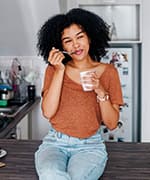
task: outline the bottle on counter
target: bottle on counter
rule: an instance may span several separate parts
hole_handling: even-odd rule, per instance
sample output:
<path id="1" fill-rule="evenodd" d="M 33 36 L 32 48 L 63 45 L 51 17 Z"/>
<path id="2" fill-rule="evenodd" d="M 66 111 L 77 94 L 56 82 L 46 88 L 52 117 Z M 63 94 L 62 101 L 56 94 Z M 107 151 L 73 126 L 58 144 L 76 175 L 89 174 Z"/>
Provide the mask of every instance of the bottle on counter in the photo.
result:
<path id="1" fill-rule="evenodd" d="M 29 85 L 27 86 L 28 96 L 28 100 L 30 101 L 35 100 L 36 93 L 36 89 L 35 85 Z"/>

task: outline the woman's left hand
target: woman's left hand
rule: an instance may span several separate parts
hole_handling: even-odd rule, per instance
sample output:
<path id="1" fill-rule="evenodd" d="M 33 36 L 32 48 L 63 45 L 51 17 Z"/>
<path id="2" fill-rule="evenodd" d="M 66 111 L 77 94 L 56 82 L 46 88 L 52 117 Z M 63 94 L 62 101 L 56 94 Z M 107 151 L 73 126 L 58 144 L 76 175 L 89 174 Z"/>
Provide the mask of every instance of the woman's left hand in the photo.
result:
<path id="1" fill-rule="evenodd" d="M 100 82 L 100 77 L 96 74 L 98 73 L 94 72 L 90 74 L 92 75 L 91 79 L 93 87 L 93 89 L 95 92 L 95 93 L 103 96 L 104 93 L 105 95 L 105 90 Z"/>

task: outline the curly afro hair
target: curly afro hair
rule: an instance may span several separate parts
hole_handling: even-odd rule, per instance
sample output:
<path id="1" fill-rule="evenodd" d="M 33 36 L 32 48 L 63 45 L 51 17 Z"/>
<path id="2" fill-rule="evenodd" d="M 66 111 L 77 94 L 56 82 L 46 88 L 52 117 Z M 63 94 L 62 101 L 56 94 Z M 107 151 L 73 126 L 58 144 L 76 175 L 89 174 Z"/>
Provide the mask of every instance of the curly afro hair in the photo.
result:
<path id="1" fill-rule="evenodd" d="M 100 17 L 92 12 L 78 8 L 74 8 L 65 14 L 58 14 L 54 16 L 47 20 L 41 28 L 38 33 L 38 41 L 37 46 L 39 54 L 39 55 L 43 56 L 44 60 L 48 63 L 48 59 L 49 53 L 53 46 L 54 47 L 63 50 L 61 39 L 61 37 L 63 30 L 73 24 L 77 24 L 77 25 L 81 26 L 88 36 L 90 40 L 90 47 L 89 54 L 93 60 L 98 61 L 106 54 L 106 52 L 105 48 L 110 46 L 109 45 L 108 41 L 110 40 L 109 35 L 109 27 L 105 21 Z M 71 58 L 70 56 L 65 54 L 65 61 L 63 61 L 63 63 L 67 63 Z"/>

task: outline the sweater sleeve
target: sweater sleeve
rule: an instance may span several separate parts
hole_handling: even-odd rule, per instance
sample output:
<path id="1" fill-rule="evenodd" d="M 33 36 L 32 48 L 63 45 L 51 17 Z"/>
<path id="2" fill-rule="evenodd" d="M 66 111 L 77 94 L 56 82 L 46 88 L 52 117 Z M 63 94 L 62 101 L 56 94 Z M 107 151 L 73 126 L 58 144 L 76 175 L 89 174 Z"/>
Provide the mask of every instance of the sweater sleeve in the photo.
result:
<path id="1" fill-rule="evenodd" d="M 103 76 L 101 80 L 102 80 L 102 83 L 105 89 L 109 94 L 111 103 L 114 104 L 122 105 L 124 104 L 123 101 L 122 91 L 119 75 L 117 70 L 114 66 L 110 65 L 108 65 L 108 68 L 107 66 L 106 71 Z"/>
<path id="2" fill-rule="evenodd" d="M 123 99 L 121 85 L 119 75 L 117 70 L 114 66 L 111 70 L 112 72 L 110 74 L 110 78 L 109 91 L 111 102 L 114 104 L 123 105 Z"/>

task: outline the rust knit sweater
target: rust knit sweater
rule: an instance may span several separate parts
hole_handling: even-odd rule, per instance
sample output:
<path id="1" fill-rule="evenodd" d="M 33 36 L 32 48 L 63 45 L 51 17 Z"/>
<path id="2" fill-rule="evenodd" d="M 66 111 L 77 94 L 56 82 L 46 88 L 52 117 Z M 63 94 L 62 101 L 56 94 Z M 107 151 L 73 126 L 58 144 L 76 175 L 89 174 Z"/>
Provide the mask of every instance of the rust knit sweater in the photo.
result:
<path id="1" fill-rule="evenodd" d="M 53 128 L 60 132 L 61 132 L 70 136 L 81 138 L 86 138 L 96 133 L 100 126 L 102 121 L 100 109 L 96 99 L 96 95 L 94 91 L 84 92 L 81 85 L 77 83 L 72 80 L 65 74 L 64 77 L 60 102 L 58 109 L 55 115 L 49 120 Z M 123 104 L 121 88 L 117 70 L 111 65 L 108 64 L 100 78 L 101 83 L 105 89 L 109 94 L 111 102 L 117 104 L 121 105 Z M 45 73 L 45 77 L 43 89 L 43 94 L 45 90 L 49 88 L 54 71 L 54 69 L 52 66 L 48 65 Z"/>

